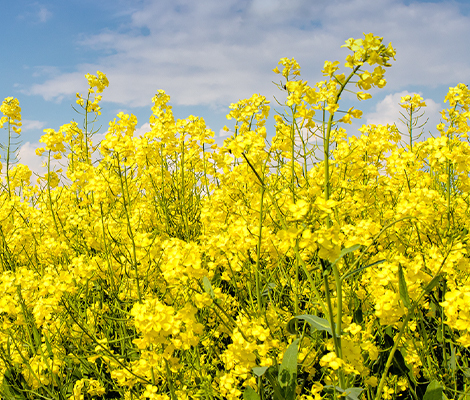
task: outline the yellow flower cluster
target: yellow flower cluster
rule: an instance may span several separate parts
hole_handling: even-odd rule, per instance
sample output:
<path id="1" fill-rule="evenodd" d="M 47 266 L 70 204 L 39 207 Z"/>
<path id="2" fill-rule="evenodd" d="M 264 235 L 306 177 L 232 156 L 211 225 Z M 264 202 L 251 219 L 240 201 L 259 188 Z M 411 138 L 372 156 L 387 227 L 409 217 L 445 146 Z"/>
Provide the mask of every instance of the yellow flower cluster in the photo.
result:
<path id="1" fill-rule="evenodd" d="M 154 97 L 149 130 L 137 138 L 137 117 L 121 112 L 110 122 L 104 140 L 95 144 L 93 123 L 100 113 L 101 94 L 109 84 L 105 74 L 86 75 L 90 88 L 86 97 L 76 96 L 86 115 L 83 130 L 74 122 L 44 132 L 37 155 L 47 154 L 47 173 L 33 186 L 30 182 L 31 172 L 25 165 L 7 165 L 7 178 L 0 192 L 0 387 L 0 397 L 89 399 L 96 396 L 131 399 L 257 398 L 328 399 L 348 393 L 366 398 L 397 398 L 399 394 L 421 393 L 423 383 L 438 380 L 450 399 L 462 394 L 470 342 L 469 275 L 469 181 L 470 146 L 467 138 L 470 96 L 465 84 L 450 89 L 436 137 L 405 147 L 400 146 L 401 135 L 395 126 L 363 125 L 355 136 L 343 128 L 363 114 L 357 108 L 341 108 L 341 95 L 354 82 L 358 99 L 370 98 L 369 88 L 385 86 L 384 74 L 396 52 L 380 38 L 369 33 L 363 39 L 348 39 L 347 75 L 338 61 L 325 61 L 322 72 L 326 80 L 311 86 L 300 78 L 300 67 L 295 59 L 282 58 L 274 71 L 284 80 L 278 87 L 287 93 L 283 112 L 275 116 L 275 137 L 268 142 L 266 124 L 270 111 L 269 102 L 260 93 L 231 105 L 227 119 L 235 121 L 233 132 L 220 147 L 202 118 L 174 119 L 169 95 L 160 89 Z M 21 112 L 17 99 L 7 98 L 0 107 L 2 127 L 20 133 Z M 413 112 L 427 105 L 419 95 L 402 97 L 401 102 L 413 126 Z M 64 170 L 52 168 L 51 158 L 67 160 Z"/>
<path id="2" fill-rule="evenodd" d="M 21 118 L 21 108 L 17 99 L 10 97 L 5 98 L 0 107 L 0 111 L 4 116 L 0 118 L 0 128 L 3 128 L 4 124 L 8 123 L 12 130 L 19 135 L 21 132 L 21 125 L 22 127 Z"/>

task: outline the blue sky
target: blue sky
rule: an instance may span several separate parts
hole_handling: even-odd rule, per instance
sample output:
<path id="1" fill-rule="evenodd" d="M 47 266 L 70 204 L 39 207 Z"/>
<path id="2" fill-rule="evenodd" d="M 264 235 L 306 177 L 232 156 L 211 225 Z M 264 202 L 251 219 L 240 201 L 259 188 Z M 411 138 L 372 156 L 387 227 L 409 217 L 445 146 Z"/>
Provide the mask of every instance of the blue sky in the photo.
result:
<path id="1" fill-rule="evenodd" d="M 347 128 L 351 134 L 363 123 L 384 123 L 397 121 L 399 117 L 398 101 L 403 94 L 420 93 L 427 101 L 429 122 L 426 128 L 434 132 L 447 89 L 461 82 L 470 84 L 470 4 L 466 1 L 361 0 L 152 0 L 66 0 L 17 0 L 2 4 L 2 28 L 0 76 L 0 101 L 9 96 L 18 97 L 22 109 L 23 123 L 21 161 L 36 171 L 40 170 L 40 160 L 34 153 L 45 128 L 57 129 L 72 120 L 81 123 L 82 118 L 72 110 L 76 92 L 85 93 L 87 88 L 86 73 L 96 74 L 97 69 L 107 74 L 110 84 L 103 94 L 101 123 L 104 134 L 110 121 L 121 111 L 137 115 L 139 132 L 144 132 L 151 112 L 151 99 L 158 89 L 164 89 L 170 96 L 176 118 L 192 115 L 203 117 L 221 145 L 223 138 L 220 132 L 224 125 L 231 127 L 234 123 L 225 119 L 231 103 L 258 93 L 266 96 L 275 107 L 273 96 L 283 97 L 273 82 L 280 78 L 271 71 L 282 57 L 296 58 L 302 68 L 302 77 L 312 85 L 322 79 L 321 69 L 325 60 L 343 62 L 349 50 L 339 47 L 350 37 L 359 38 L 370 32 L 383 37 L 387 45 L 390 41 L 397 51 L 396 60 L 386 73 L 387 85 L 384 89 L 372 91 L 374 98 L 353 105 L 365 112 L 360 122 Z M 274 135 L 273 123 L 268 125 L 268 135 Z"/>

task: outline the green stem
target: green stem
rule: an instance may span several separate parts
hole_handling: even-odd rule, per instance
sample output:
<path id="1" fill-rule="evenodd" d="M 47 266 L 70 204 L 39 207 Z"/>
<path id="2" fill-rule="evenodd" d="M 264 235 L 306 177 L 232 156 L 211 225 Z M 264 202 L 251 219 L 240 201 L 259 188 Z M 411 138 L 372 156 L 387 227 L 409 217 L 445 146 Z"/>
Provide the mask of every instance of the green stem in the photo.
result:
<path id="1" fill-rule="evenodd" d="M 142 303 L 142 296 L 141 292 L 139 279 L 137 258 L 135 242 L 130 219 L 130 211 L 127 205 L 131 204 L 129 190 L 127 184 L 127 176 L 126 179 L 126 186 L 127 190 L 124 189 L 123 174 L 120 165 L 119 153 L 116 153 L 116 157 L 118 173 L 120 180 L 121 190 L 123 198 L 123 204 L 125 212 L 127 224 L 128 235 L 130 239 L 132 244 L 133 266 L 134 267 L 136 276 L 135 276 L 137 288 L 138 298 L 140 303 Z"/>
<path id="2" fill-rule="evenodd" d="M 375 400 L 380 400 L 385 383 L 388 373 L 388 371 L 393 361 L 395 353 L 400 343 L 401 338 L 406 330 L 408 323 L 414 313 L 415 308 L 419 305 L 420 301 L 424 295 L 428 293 L 437 283 L 441 277 L 438 273 L 428 284 L 420 295 L 418 299 L 414 302 L 406 315 L 399 332 L 394 339 L 394 344 L 391 350 L 384 369 L 377 391 L 376 395 Z M 442 263 L 441 268 L 447 258 L 447 256 Z"/>
<path id="3" fill-rule="evenodd" d="M 412 124 L 413 118 L 412 120 L 413 111 L 413 107 L 411 107 L 410 110 L 410 123 L 409 127 L 410 143 L 410 149 L 412 152 L 413 146 L 413 141 L 412 132 L 413 128 Z"/>
<path id="4" fill-rule="evenodd" d="M 173 400 L 177 400 L 177 399 L 175 391 L 171 377 L 171 373 L 170 369 L 168 365 L 168 362 L 165 358 L 165 364 L 167 377 L 167 381 L 170 391 L 171 399 Z"/>
<path id="5" fill-rule="evenodd" d="M 102 227 L 103 239 L 105 250 L 106 258 L 109 274 L 111 286 L 112 287 L 114 292 L 116 292 L 116 287 L 114 281 L 114 273 L 111 266 L 110 254 L 110 250 L 108 246 L 108 243 L 106 239 L 106 232 L 104 218 L 103 208 L 103 204 L 101 203 L 100 202 L 100 207 L 101 223 Z"/>
<path id="6" fill-rule="evenodd" d="M 333 309 L 329 287 L 328 278 L 327 274 L 323 273 L 323 279 L 328 308 L 328 312 L 329 320 L 331 328 L 335 350 L 337 357 L 342 358 L 342 350 L 341 345 L 340 338 L 337 333 L 338 326 L 335 330 L 335 327 L 333 315 Z M 342 368 L 339 371 L 340 388 L 345 389 L 344 372 Z M 341 335 L 341 323 L 338 328 Z"/>
<path id="7" fill-rule="evenodd" d="M 297 256 L 308 279 L 312 289 L 316 296 L 319 303 L 320 304 L 325 315 L 327 315 L 327 311 L 326 307 L 323 302 L 320 294 L 312 278 L 304 261 L 300 256 L 299 251 L 297 246 L 296 248 Z M 277 200 L 273 196 L 269 190 L 266 191 L 271 201 L 274 206 L 275 210 L 283 229 L 287 230 L 287 225 L 277 203 Z M 250 167 L 256 176 L 260 183 L 262 187 L 266 187 L 265 183 L 261 178 L 256 170 L 244 153 L 241 153 Z"/>
<path id="8" fill-rule="evenodd" d="M 451 211 L 451 165 L 450 160 L 447 160 L 446 166 L 447 178 L 447 191 L 446 195 L 447 199 L 447 232 L 449 233 L 450 229 Z"/>
<path id="9" fill-rule="evenodd" d="M 8 193 L 8 197 L 11 198 L 10 177 L 10 157 L 11 137 L 11 118 L 9 118 L 8 121 L 8 144 L 6 158 L 6 176 Z"/>
<path id="10" fill-rule="evenodd" d="M 48 173 L 47 187 L 49 204 L 51 213 L 58 236 L 60 237 L 60 233 L 58 225 L 55 214 L 53 208 L 53 203 L 51 193 L 51 189 L 50 182 L 51 178 L 50 173 L 51 173 L 50 166 L 51 159 L 50 158 L 51 154 L 51 150 L 49 150 L 47 167 Z"/>
<path id="11" fill-rule="evenodd" d="M 329 311 L 329 320 L 331 324 L 332 332 L 335 344 L 335 351 L 338 357 L 342 358 L 341 334 L 342 304 L 342 282 L 337 268 L 334 264 L 332 268 L 336 283 L 337 299 L 337 304 L 338 314 L 336 331 L 335 331 L 333 319 L 333 311 L 332 309 L 327 276 L 324 275 L 324 284 Z M 324 195 L 325 201 L 329 201 L 331 194 L 330 171 L 329 165 L 330 157 L 330 148 L 331 132 L 333 124 L 335 112 L 331 112 L 328 121 L 325 132 L 325 107 L 323 107 L 323 123 L 322 127 L 323 135 L 324 161 L 324 172 L 325 178 L 324 189 Z M 348 77 L 343 83 L 340 83 L 340 88 L 337 93 L 334 101 L 333 106 L 337 105 L 341 95 L 347 84 L 356 73 L 360 66 L 356 66 Z M 342 389 L 345 389 L 344 372 L 342 368 L 339 372 L 340 385 Z M 329 213 L 326 218 L 327 228 L 331 228 L 332 222 Z"/>
<path id="12" fill-rule="evenodd" d="M 292 198 L 292 202 L 295 203 L 295 159 L 294 155 L 295 151 L 295 125 L 294 127 L 295 119 L 295 111 L 294 107 L 291 107 L 292 115 L 291 136 L 291 186 Z"/>
<path id="13" fill-rule="evenodd" d="M 189 234 L 188 213 L 187 214 L 186 204 L 185 181 L 185 154 L 184 137 L 184 133 L 183 136 L 182 145 L 181 158 L 181 171 L 182 199 L 180 201 L 181 206 L 183 209 L 183 219 L 185 230 L 185 238 L 188 239 L 190 235 Z M 179 195 L 179 190 L 178 193 Z"/>
<path id="14" fill-rule="evenodd" d="M 260 271 L 261 249 L 262 236 L 263 218 L 263 203 L 265 191 L 265 187 L 264 184 L 261 188 L 260 213 L 259 211 L 258 239 L 257 250 L 257 256 L 255 274 L 256 285 L 256 289 L 258 308 L 259 316 L 262 312 L 262 298 L 261 294 Z"/>

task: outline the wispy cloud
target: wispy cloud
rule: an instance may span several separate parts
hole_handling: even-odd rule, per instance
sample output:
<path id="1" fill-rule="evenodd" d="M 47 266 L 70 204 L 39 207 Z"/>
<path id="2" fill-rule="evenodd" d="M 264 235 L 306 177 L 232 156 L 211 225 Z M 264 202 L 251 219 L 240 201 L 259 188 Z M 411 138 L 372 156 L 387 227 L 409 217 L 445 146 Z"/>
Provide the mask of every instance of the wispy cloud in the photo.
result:
<path id="1" fill-rule="evenodd" d="M 37 16 L 40 22 L 43 23 L 47 22 L 52 16 L 52 12 L 49 11 L 46 7 L 46 6 L 39 4 L 36 3 L 36 4 L 39 8 L 38 13 L 37 11 Z"/>
<path id="2" fill-rule="evenodd" d="M 34 23 L 45 23 L 52 18 L 53 14 L 45 5 L 38 2 L 34 2 L 27 5 L 24 12 L 17 16 L 19 20 L 28 20 Z"/>
<path id="3" fill-rule="evenodd" d="M 35 130 L 41 130 L 46 126 L 46 122 L 35 120 L 22 120 L 22 132 L 30 131 Z"/>
<path id="4" fill-rule="evenodd" d="M 43 164 L 46 160 L 46 156 L 40 157 L 35 153 L 37 148 L 41 147 L 39 143 L 34 143 L 26 142 L 19 148 L 18 155 L 19 163 L 27 165 L 33 173 L 30 180 L 33 185 L 36 183 L 38 176 L 44 176 L 47 172 L 47 167 L 43 166 Z M 52 160 L 53 168 L 60 168 L 58 160 Z"/>
<path id="5" fill-rule="evenodd" d="M 398 93 L 394 93 L 386 96 L 382 101 L 377 104 L 374 111 L 367 114 L 366 116 L 366 124 L 384 125 L 389 124 L 393 125 L 395 123 L 402 134 L 407 132 L 406 126 L 403 122 L 404 118 L 403 115 L 406 116 L 406 110 L 401 107 L 400 104 L 401 97 L 408 95 L 412 96 L 415 94 L 408 91 L 403 91 Z M 423 115 L 418 121 L 418 126 L 426 123 L 424 127 L 415 130 L 416 135 L 420 134 L 423 131 L 422 139 L 429 137 L 429 130 L 434 136 L 437 132 L 436 129 L 436 125 L 440 123 L 440 112 L 443 106 L 442 104 L 438 104 L 432 99 L 423 99 L 427 107 L 422 107 L 420 111 L 416 116 L 423 114 Z M 422 93 L 417 93 L 418 94 L 422 95 Z"/>
<path id="6" fill-rule="evenodd" d="M 85 73 L 75 72 L 71 73 L 61 74 L 47 81 L 43 84 L 34 84 L 28 89 L 22 90 L 23 93 L 31 95 L 40 95 L 47 101 L 61 102 L 64 98 L 68 98 L 79 90 L 82 94 L 87 91 L 86 81 L 84 78 Z"/>
<path id="7" fill-rule="evenodd" d="M 392 42 L 397 49 L 397 62 L 386 74 L 390 89 L 395 91 L 410 85 L 426 85 L 453 84 L 470 80 L 470 56 L 461 50 L 470 34 L 470 17 L 460 14 L 457 2 L 407 4 L 399 0 L 379 0 L 372 3 L 365 0 L 333 0 L 329 2 L 315 2 L 300 0 L 288 2 L 259 0 L 247 1 L 228 1 L 204 0 L 197 2 L 178 0 L 173 2 L 155 1 L 144 1 L 140 9 L 131 12 L 127 25 L 84 37 L 80 41 L 81 46 L 102 52 L 102 56 L 97 63 L 76 66 L 78 72 L 63 74 L 31 87 L 30 94 L 41 94 L 45 99 L 59 101 L 65 96 L 73 94 L 83 81 L 83 74 L 100 70 L 106 73 L 111 83 L 103 100 L 131 106 L 146 106 L 157 89 L 164 89 L 171 95 L 173 103 L 183 105 L 224 105 L 257 92 L 271 96 L 277 92 L 271 81 L 279 78 L 271 72 L 281 57 L 296 57 L 304 69 L 304 78 L 315 81 L 322 78 L 319 72 L 325 59 L 343 59 L 348 52 L 340 47 L 348 37 L 362 37 L 362 33 L 373 32 Z"/>
<path id="8" fill-rule="evenodd" d="M 59 68 L 55 66 L 34 66 L 32 76 L 36 78 L 45 77 L 49 78 L 60 75 L 61 73 Z"/>
<path id="9" fill-rule="evenodd" d="M 70 45 L 88 56 L 80 58 L 88 63 L 43 65 L 32 67 L 34 81 L 20 87 L 22 93 L 39 96 L 48 101 L 59 103 L 74 98 L 75 92 L 86 93 L 87 85 L 84 75 L 98 70 L 107 73 L 111 86 L 103 93 L 103 109 L 137 113 L 134 107 L 151 107 L 151 99 L 158 89 L 164 89 L 171 97 L 171 104 L 177 106 L 197 106 L 208 112 L 226 110 L 229 104 L 258 93 L 266 96 L 276 109 L 275 96 L 280 99 L 284 96 L 271 81 L 279 82 L 281 77 L 271 72 L 281 57 L 296 58 L 302 68 L 302 77 L 312 85 L 324 78 L 320 72 L 325 60 L 343 60 L 350 51 L 339 47 L 350 37 L 359 38 L 370 32 L 383 37 L 386 44 L 391 42 L 397 51 L 396 60 L 386 74 L 387 86 L 381 90 L 383 100 L 376 105 L 375 100 L 378 90 L 372 90 L 373 100 L 358 104 L 353 94 L 354 106 L 364 111 L 364 117 L 346 128 L 351 135 L 364 123 L 394 123 L 400 118 L 399 97 L 414 90 L 424 94 L 428 89 L 470 82 L 470 53 L 464 51 L 470 32 L 470 17 L 457 1 L 428 2 L 401 0 L 332 0 L 328 1 L 292 0 L 288 3 L 280 0 L 202 0 L 195 2 L 184 0 L 165 1 L 161 0 L 117 0 L 115 11 L 99 31 L 90 26 L 75 34 L 76 42 Z M 440 99 L 431 99 L 426 93 L 426 115 L 430 120 L 424 129 L 435 131 L 435 125 L 439 123 Z M 226 123 L 221 116 L 217 124 L 211 122 L 219 144 L 226 138 L 220 128 Z M 37 19 L 42 9 L 36 1 L 34 10 Z M 52 18 L 47 8 L 43 18 Z M 268 124 L 269 135 L 274 130 Z M 138 129 L 145 130 L 147 123 Z"/>

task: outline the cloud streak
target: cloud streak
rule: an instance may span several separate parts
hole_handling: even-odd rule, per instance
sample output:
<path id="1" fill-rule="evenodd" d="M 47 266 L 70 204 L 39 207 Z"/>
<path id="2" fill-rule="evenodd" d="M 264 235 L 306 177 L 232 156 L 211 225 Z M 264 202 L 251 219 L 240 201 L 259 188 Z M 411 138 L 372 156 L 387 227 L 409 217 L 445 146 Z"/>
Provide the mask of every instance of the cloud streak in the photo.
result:
<path id="1" fill-rule="evenodd" d="M 42 95 L 44 99 L 58 101 L 75 93 L 78 87 L 83 87 L 83 74 L 100 70 L 107 74 L 111 83 L 103 100 L 133 107 L 147 105 L 157 89 L 164 89 L 171 95 L 173 104 L 221 106 L 258 92 L 271 97 L 277 92 L 271 81 L 278 78 L 271 72 L 281 57 L 296 57 L 304 70 L 304 78 L 323 79 L 319 73 L 325 59 L 344 59 L 347 51 L 339 48 L 348 37 L 362 37 L 362 33 L 372 32 L 383 37 L 397 48 L 397 62 L 386 74 L 390 90 L 398 90 L 410 85 L 453 85 L 470 80 L 469 53 L 460 51 L 470 33 L 470 18 L 459 13 L 458 3 L 412 3 L 408 5 L 398 0 L 380 0 L 372 3 L 365 0 L 334 0 L 327 3 L 297 0 L 289 3 L 261 0 L 220 2 L 213 0 L 194 2 L 179 0 L 174 2 L 144 1 L 140 9 L 132 11 L 126 24 L 116 29 L 109 29 L 81 38 L 79 45 L 103 54 L 96 63 L 79 65 L 76 72 L 60 74 L 30 88 L 30 94 Z M 451 24 L 453 29 L 446 28 Z"/>
<path id="2" fill-rule="evenodd" d="M 39 9 L 37 13 L 37 16 L 40 22 L 43 23 L 47 22 L 52 16 L 52 13 L 43 5 L 38 5 L 39 7 Z"/>
<path id="3" fill-rule="evenodd" d="M 53 16 L 53 14 L 45 5 L 38 2 L 33 2 L 35 3 L 28 4 L 25 11 L 17 16 L 18 19 L 23 20 L 28 20 L 34 23 L 38 23 L 43 24 L 50 20 Z"/>
<path id="4" fill-rule="evenodd" d="M 392 125 L 395 123 L 401 133 L 407 133 L 407 126 L 402 122 L 404 119 L 403 115 L 407 116 L 406 110 L 399 105 L 401 98 L 407 95 L 412 95 L 417 94 L 407 91 L 400 92 L 387 95 L 384 99 L 377 104 L 374 111 L 367 114 L 366 117 L 366 124 L 384 125 L 388 124 Z M 433 99 L 428 98 L 424 100 L 426 107 L 422 107 L 420 111 L 416 116 L 423 114 L 423 115 L 418 121 L 418 126 L 425 124 L 422 128 L 417 128 L 413 136 L 417 135 L 423 130 L 423 135 L 420 140 L 430 137 L 429 131 L 436 133 L 436 125 L 441 122 L 440 113 L 442 105 L 435 102 Z M 423 93 L 416 93 L 421 95 Z"/>
<path id="5" fill-rule="evenodd" d="M 397 51 L 396 59 L 386 73 L 387 85 L 384 89 L 372 89 L 373 100 L 357 103 L 355 95 L 345 94 L 340 110 L 353 106 L 364 111 L 364 117 L 345 127 L 349 134 L 354 134 L 363 123 L 399 123 L 399 95 L 421 93 L 428 104 L 425 115 L 431 117 L 424 131 L 434 131 L 439 120 L 441 93 L 437 99 L 428 93 L 433 88 L 442 92 L 450 86 L 470 82 L 470 53 L 460 50 L 467 47 L 466 38 L 470 37 L 470 18 L 459 3 L 449 0 L 433 3 L 410 0 L 332 0 L 328 2 L 293 0 L 288 3 L 280 0 L 201 0 L 197 2 L 186 0 L 165 1 L 161 0 L 118 0 L 118 5 L 113 4 L 113 12 L 102 28 L 91 27 L 75 35 L 76 42 L 70 45 L 88 56 L 79 59 L 84 63 L 67 65 L 39 63 L 31 68 L 34 80 L 21 86 L 22 93 L 41 97 L 48 102 L 67 103 L 79 92 L 85 94 L 88 88 L 84 75 L 99 70 L 107 74 L 110 84 L 103 94 L 103 109 L 112 116 L 103 120 L 109 121 L 120 111 L 136 114 L 140 122 L 146 120 L 152 105 L 151 99 L 159 88 L 170 94 L 176 115 L 179 105 L 198 109 L 188 112 L 204 116 L 222 144 L 224 138 L 220 129 L 226 122 L 222 116 L 228 112 L 228 105 L 256 93 L 265 95 L 273 108 L 277 108 L 274 96 L 281 100 L 285 95 L 276 88 L 272 81 L 279 83 L 280 76 L 272 72 L 281 57 L 296 58 L 302 68 L 302 78 L 312 86 L 324 78 L 321 73 L 324 61 L 340 60 L 340 67 L 349 51 L 340 47 L 347 38 L 363 38 L 363 32 L 383 36 L 386 44 L 391 42 Z M 272 117 L 268 122 L 268 137 L 273 133 Z M 31 131 L 43 128 L 38 121 L 31 126 Z M 39 2 L 31 13 L 40 11 Z M 36 114 L 32 119 L 44 118 Z"/>

